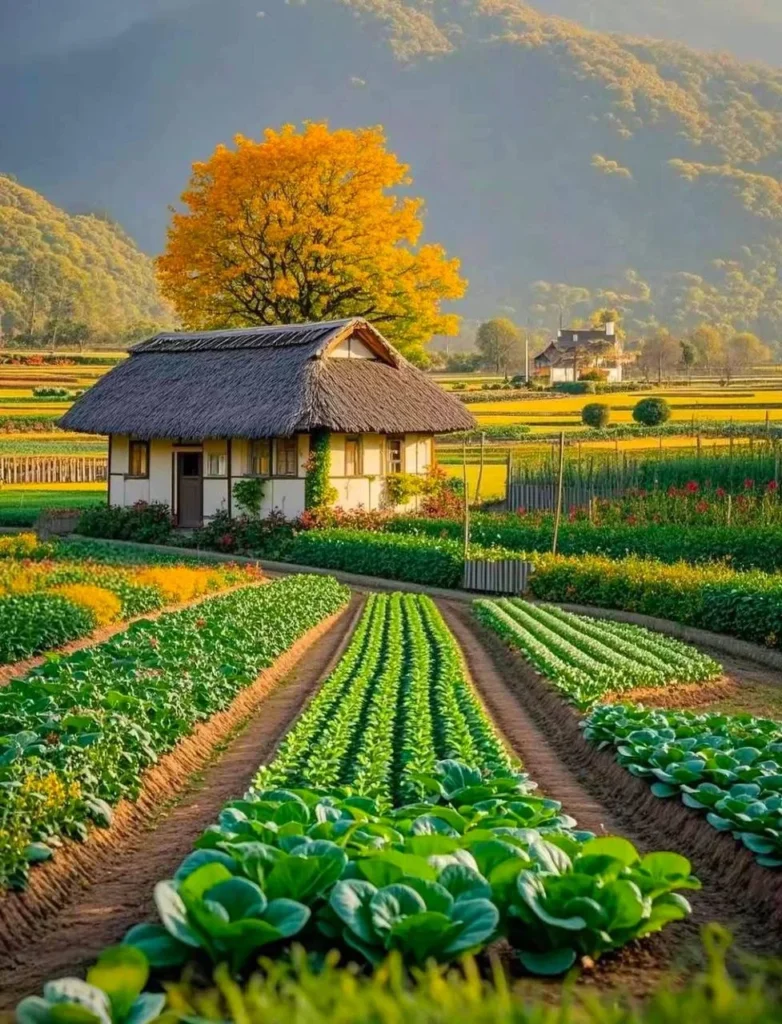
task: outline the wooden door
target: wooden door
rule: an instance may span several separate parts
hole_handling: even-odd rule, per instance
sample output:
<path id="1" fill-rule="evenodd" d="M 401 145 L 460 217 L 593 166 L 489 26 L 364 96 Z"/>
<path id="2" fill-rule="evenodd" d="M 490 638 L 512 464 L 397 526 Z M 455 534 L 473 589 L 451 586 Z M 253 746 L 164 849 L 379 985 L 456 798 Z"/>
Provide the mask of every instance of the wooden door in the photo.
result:
<path id="1" fill-rule="evenodd" d="M 180 528 L 196 528 L 203 525 L 203 491 L 202 454 L 198 452 L 178 452 L 177 457 L 177 523 Z"/>

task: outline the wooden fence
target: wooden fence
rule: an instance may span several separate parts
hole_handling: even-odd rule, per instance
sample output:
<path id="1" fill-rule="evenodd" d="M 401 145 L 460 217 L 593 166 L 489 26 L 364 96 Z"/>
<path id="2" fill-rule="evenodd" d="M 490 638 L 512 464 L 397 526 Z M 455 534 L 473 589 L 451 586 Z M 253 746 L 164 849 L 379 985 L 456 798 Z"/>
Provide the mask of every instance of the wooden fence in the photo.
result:
<path id="1" fill-rule="evenodd" d="M 528 579 L 534 569 L 531 563 L 516 559 L 508 559 L 495 561 L 483 559 L 467 559 L 464 564 L 463 589 L 489 593 L 518 595 L 525 591 Z"/>
<path id="2" fill-rule="evenodd" d="M 107 456 L 0 456 L 0 483 L 36 484 L 105 482 L 107 478 Z"/>

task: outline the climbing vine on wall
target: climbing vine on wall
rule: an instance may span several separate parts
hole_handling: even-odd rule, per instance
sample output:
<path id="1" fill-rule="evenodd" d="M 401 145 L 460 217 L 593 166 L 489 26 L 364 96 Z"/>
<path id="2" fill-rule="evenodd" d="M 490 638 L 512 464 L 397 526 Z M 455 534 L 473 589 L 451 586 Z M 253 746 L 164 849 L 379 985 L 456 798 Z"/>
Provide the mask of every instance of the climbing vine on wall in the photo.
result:
<path id="1" fill-rule="evenodd" d="M 324 429 L 312 431 L 310 453 L 306 466 L 305 489 L 305 506 L 309 510 L 327 507 L 336 500 L 337 492 L 329 483 L 331 461 L 330 448 L 330 432 Z"/>

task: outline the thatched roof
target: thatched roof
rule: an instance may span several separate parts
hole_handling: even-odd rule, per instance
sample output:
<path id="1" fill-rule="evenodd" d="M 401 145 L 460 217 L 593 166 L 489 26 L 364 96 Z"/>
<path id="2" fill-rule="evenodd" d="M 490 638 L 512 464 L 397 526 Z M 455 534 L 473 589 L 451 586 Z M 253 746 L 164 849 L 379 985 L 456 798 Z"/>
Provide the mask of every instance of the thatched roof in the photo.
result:
<path id="1" fill-rule="evenodd" d="M 64 429 L 103 434 L 130 434 L 142 438 L 272 437 L 325 428 L 340 432 L 437 433 L 474 428 L 476 422 L 464 406 L 410 364 L 365 320 L 352 319 L 332 322 L 192 333 L 163 333 L 132 348 L 130 357 L 105 375 L 75 403 L 59 422 Z M 373 352 L 374 358 L 329 358 L 329 353 L 344 340 L 355 337 Z"/>

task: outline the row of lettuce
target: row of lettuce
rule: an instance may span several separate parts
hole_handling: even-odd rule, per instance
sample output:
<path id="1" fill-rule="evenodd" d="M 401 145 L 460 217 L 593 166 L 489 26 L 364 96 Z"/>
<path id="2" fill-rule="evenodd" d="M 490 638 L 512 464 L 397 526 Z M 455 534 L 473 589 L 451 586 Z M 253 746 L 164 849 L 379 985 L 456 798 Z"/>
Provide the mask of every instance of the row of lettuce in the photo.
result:
<path id="1" fill-rule="evenodd" d="M 0 690 L 0 886 L 24 887 L 32 863 L 49 859 L 65 837 L 85 839 L 92 823 L 109 824 L 112 806 L 123 797 L 134 798 L 139 792 L 143 771 L 198 725 L 226 707 L 269 665 L 311 627 L 346 604 L 349 592 L 330 577 L 293 577 L 261 587 L 241 588 L 182 610 L 162 614 L 155 620 L 141 619 L 107 641 L 46 662 Z"/>
<path id="2" fill-rule="evenodd" d="M 97 628 L 232 587 L 257 582 L 261 574 L 252 566 L 185 564 L 104 565 L 91 559 L 67 558 L 67 548 L 40 542 L 32 533 L 0 538 L 0 664 L 7 664 L 56 647 L 89 634 Z"/>
<path id="3" fill-rule="evenodd" d="M 512 647 L 518 650 L 580 710 L 587 710 L 597 702 L 623 692 L 641 688 L 657 688 L 673 683 L 703 682 L 721 676 L 722 668 L 715 660 L 687 644 L 634 625 L 592 619 L 567 612 L 553 606 L 534 605 L 520 599 L 476 600 L 474 607 L 478 619 L 495 631 Z"/>
<path id="4" fill-rule="evenodd" d="M 573 615 L 554 607 L 534 606 L 518 600 L 476 601 L 477 618 L 530 660 L 567 701 L 588 714 L 583 723 L 585 738 L 602 749 L 614 750 L 617 760 L 634 776 L 648 780 L 655 797 L 678 798 L 691 810 L 703 812 L 714 829 L 731 833 L 764 867 L 782 868 L 782 724 L 752 716 L 654 709 L 632 704 L 599 703 L 636 688 L 703 681 L 720 675 L 720 666 L 709 657 L 682 643 L 636 627 Z"/>
<path id="5" fill-rule="evenodd" d="M 430 598 L 410 594 L 371 597 L 345 654 L 285 740 L 272 764 L 261 766 L 252 788 L 242 799 L 231 801 L 170 879 L 161 880 L 155 888 L 156 921 L 136 924 L 83 983 L 68 978 L 20 1004 L 19 1022 L 46 1021 L 59 1000 L 90 1008 L 105 1024 L 152 1019 L 165 1008 L 166 990 L 218 968 L 224 976 L 245 977 L 261 955 L 277 956 L 294 940 L 310 952 L 339 949 L 350 959 L 375 965 L 394 952 L 408 966 L 451 961 L 506 936 L 529 972 L 560 975 L 583 957 L 595 958 L 689 915 L 689 905 L 680 891 L 700 888 L 686 859 L 674 853 L 639 854 L 627 839 L 581 832 L 557 802 L 540 796 L 506 751 L 464 673 L 456 643 Z M 119 1001 L 112 982 L 135 964 L 143 984 Z"/>

